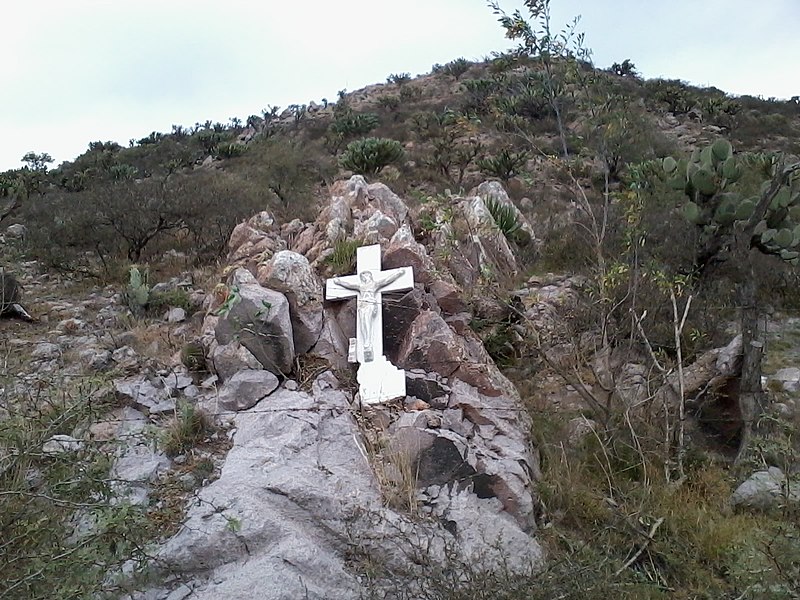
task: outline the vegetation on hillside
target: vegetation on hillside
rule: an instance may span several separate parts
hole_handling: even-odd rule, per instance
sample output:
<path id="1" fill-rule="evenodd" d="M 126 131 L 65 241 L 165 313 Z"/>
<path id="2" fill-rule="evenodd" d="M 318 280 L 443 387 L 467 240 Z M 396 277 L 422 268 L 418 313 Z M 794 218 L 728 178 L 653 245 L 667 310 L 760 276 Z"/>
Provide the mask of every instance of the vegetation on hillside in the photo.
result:
<path id="1" fill-rule="evenodd" d="M 629 58 L 605 70 L 594 68 L 576 21 L 559 31 L 551 21 L 548 0 L 529 0 L 524 11 L 507 15 L 499 2 L 488 3 L 517 49 L 474 62 L 459 58 L 415 79 L 404 73 L 389 75 L 386 84 L 350 94 L 343 90 L 335 103 L 273 107 L 226 124 L 207 122 L 150 134 L 123 147 L 113 142 L 91 142 L 83 155 L 54 169 L 48 153 L 27 153 L 24 168 L 0 173 L 0 224 L 23 223 L 28 230 L 17 251 L 53 269 L 133 285 L 131 265 L 147 263 L 157 270 L 167 251 L 183 252 L 197 266 L 222 260 L 235 224 L 266 207 L 283 220 L 310 219 L 332 180 L 350 173 L 381 179 L 406 198 L 428 201 L 454 190 L 467 191 L 488 177 L 504 181 L 514 202 L 523 205 L 543 242 L 537 255 L 522 241 L 515 215 L 497 204 L 488 207 L 520 256 L 527 276 L 553 271 L 586 277 L 586 297 L 562 317 L 552 340 L 533 332 L 521 341 L 513 333 L 528 326 L 510 300 L 504 318 L 478 327 L 490 352 L 524 391 L 542 458 L 540 535 L 550 551 L 550 567 L 525 579 L 474 565 L 455 565 L 451 573 L 414 572 L 416 598 L 794 598 L 800 594 L 798 514 L 788 506 L 765 514 L 732 511 L 727 502 L 732 488 L 755 469 L 775 465 L 789 472 L 798 468 L 797 423 L 770 412 L 771 390 L 761 389 L 765 315 L 772 309 L 798 310 L 800 294 L 800 99 L 782 100 L 732 95 L 671 80 L 642 80 Z M 153 515 L 132 506 L 110 504 L 108 449 L 89 446 L 76 453 L 40 453 L 44 441 L 86 424 L 104 404 L 91 402 L 94 390 L 67 388 L 62 395 L 44 393 L 17 415 L 0 415 L 0 562 L 4 575 L 0 598 L 77 598 L 100 588 L 104 575 L 131 559 L 143 559 L 145 542 L 157 536 Z M 609 389 L 584 384 L 605 367 L 617 377 L 627 361 L 645 363 L 651 401 L 707 349 L 729 343 L 731 321 L 744 333 L 744 368 L 737 390 L 737 429 L 723 440 L 720 423 L 700 418 L 717 399 L 710 394 L 663 404 L 651 412 L 633 410 Z M 530 382 L 551 371 L 559 383 L 580 391 L 585 408 L 565 415 L 546 405 Z M 166 443 L 173 453 L 206 435 L 209 424 L 184 406 Z M 341 239 L 326 263 L 333 274 L 351 271 L 357 241 Z M 75 519 L 90 518 L 98 525 L 66 550 L 61 545 Z M 590 433 L 577 443 L 568 442 L 571 417 L 590 419 Z M 561 364 L 544 350 L 548 343 L 571 349 Z M 491 281 L 474 294 L 491 292 L 506 301 L 508 290 Z M 11 389 L 13 372 L 0 370 L 0 390 Z M 706 430 L 688 431 L 689 416 L 701 421 Z"/>

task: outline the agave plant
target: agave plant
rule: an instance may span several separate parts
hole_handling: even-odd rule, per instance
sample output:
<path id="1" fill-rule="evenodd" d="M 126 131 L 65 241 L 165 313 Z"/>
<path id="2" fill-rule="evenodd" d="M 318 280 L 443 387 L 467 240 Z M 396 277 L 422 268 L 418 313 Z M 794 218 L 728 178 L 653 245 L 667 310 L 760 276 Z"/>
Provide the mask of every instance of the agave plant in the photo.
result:
<path id="1" fill-rule="evenodd" d="M 485 203 L 497 226 L 509 241 L 517 241 L 521 231 L 522 225 L 519 221 L 517 214 L 513 207 L 502 203 L 493 198 L 488 198 Z"/>
<path id="2" fill-rule="evenodd" d="M 349 143 L 340 160 L 342 167 L 363 175 L 374 175 L 380 172 L 384 167 L 401 159 L 403 155 L 402 145 L 397 141 L 384 138 L 367 138 Z"/>

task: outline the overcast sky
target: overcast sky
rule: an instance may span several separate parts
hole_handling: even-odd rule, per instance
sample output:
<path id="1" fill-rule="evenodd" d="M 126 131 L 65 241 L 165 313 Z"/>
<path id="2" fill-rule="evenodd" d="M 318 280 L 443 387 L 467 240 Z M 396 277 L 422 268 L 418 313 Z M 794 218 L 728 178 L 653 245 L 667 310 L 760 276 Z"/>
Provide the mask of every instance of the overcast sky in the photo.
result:
<path id="1" fill-rule="evenodd" d="M 434 65 L 461 56 L 475 60 L 510 45 L 484 0 L 136 0 L 7 0 L 3 7 L 3 26 L 0 38 L 0 171 L 18 167 L 26 151 L 49 152 L 59 163 L 82 154 L 90 141 L 116 141 L 124 145 L 155 130 L 169 132 L 173 124 L 191 125 L 208 119 L 225 122 L 233 115 L 244 119 L 269 104 L 282 106 L 335 97 L 339 89 L 355 90 L 399 72 L 425 73 Z M 629 57 L 644 76 L 677 78 L 701 85 L 713 85 L 731 93 L 787 98 L 800 94 L 800 0 L 673 0 L 667 3 L 644 0 L 552 0 L 553 23 L 559 27 L 578 14 L 596 65 L 604 67 Z M 509 12 L 523 3 L 518 0 L 500 2 Z"/>

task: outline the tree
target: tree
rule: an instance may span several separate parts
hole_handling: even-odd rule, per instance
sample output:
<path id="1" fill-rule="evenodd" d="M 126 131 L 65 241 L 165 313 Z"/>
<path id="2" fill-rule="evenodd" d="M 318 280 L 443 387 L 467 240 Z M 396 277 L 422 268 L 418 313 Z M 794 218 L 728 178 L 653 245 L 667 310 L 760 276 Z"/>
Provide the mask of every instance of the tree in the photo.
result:
<path id="1" fill-rule="evenodd" d="M 800 243 L 800 163 L 786 164 L 785 156 L 767 154 L 735 156 L 728 141 L 721 139 L 702 149 L 696 149 L 689 159 L 676 160 L 670 157 L 663 160 L 663 168 L 671 186 L 684 192 L 687 198 L 682 206 L 683 215 L 700 229 L 700 245 L 696 257 L 695 271 L 698 277 L 709 277 L 722 262 L 733 271 L 737 289 L 743 347 L 743 358 L 739 394 L 739 406 L 744 428 L 738 456 L 743 455 L 765 409 L 766 399 L 761 382 L 761 365 L 764 347 L 764 333 L 759 324 L 764 309 L 759 300 L 758 278 L 755 259 L 759 253 L 777 257 L 794 265 L 800 264 L 800 252 L 796 249 Z M 760 184 L 756 193 L 744 176 L 746 172 Z"/>
<path id="2" fill-rule="evenodd" d="M 634 78 L 638 76 L 635 65 L 630 59 L 626 59 L 621 63 L 616 63 L 616 62 L 612 64 L 611 71 L 617 75 L 623 77 L 630 77 Z"/>
<path id="3" fill-rule="evenodd" d="M 557 33 L 552 30 L 550 11 L 550 0 L 525 0 L 524 4 L 529 14 L 527 20 L 518 9 L 511 16 L 505 13 L 496 0 L 490 0 L 488 4 L 505 30 L 507 39 L 519 40 L 517 54 L 535 59 L 541 66 L 544 75 L 542 79 L 546 98 L 555 116 L 564 157 L 569 157 L 563 113 L 564 98 L 566 93 L 568 66 L 578 61 L 588 61 L 592 53 L 583 47 L 584 34 L 575 31 L 581 17 L 576 17 L 567 27 Z"/>
<path id="4" fill-rule="evenodd" d="M 4 173 L 0 173 L 0 222 L 9 217 L 20 205 L 21 196 L 25 193 L 25 188 L 24 183 L 18 171 L 11 170 Z"/>
<path id="5" fill-rule="evenodd" d="M 47 153 L 38 154 L 32 151 L 30 151 L 23 156 L 21 160 L 26 163 L 28 170 L 45 173 L 49 170 L 47 165 L 53 162 L 53 158 Z"/>
<path id="6" fill-rule="evenodd" d="M 165 234 L 185 227 L 185 219 L 191 208 L 190 204 L 176 201 L 175 189 L 178 178 L 168 177 L 160 181 L 149 179 L 139 182 L 127 180 L 104 185 L 98 188 L 95 208 L 98 212 L 99 223 L 113 231 L 124 244 L 127 258 L 133 262 L 139 262 L 144 251 L 154 239 Z"/>

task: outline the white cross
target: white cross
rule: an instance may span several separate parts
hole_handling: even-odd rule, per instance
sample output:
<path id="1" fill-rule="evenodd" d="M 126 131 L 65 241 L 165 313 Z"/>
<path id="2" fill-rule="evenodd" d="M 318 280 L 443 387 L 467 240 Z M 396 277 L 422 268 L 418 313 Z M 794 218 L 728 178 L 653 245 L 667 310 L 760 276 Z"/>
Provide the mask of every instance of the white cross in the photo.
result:
<path id="1" fill-rule="evenodd" d="M 374 404 L 405 395 L 405 373 L 393 366 L 383 355 L 382 293 L 412 289 L 414 284 L 412 266 L 381 271 L 380 245 L 357 248 L 357 274 L 326 280 L 326 300 L 339 300 L 358 296 L 357 318 L 356 359 L 360 364 L 358 373 L 361 401 L 368 404 Z"/>

